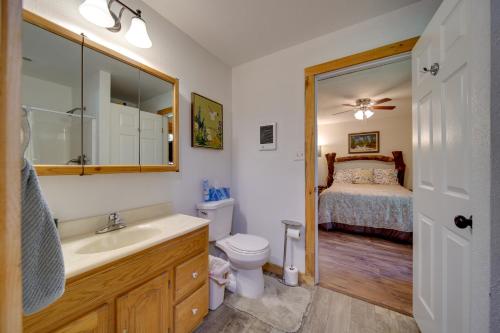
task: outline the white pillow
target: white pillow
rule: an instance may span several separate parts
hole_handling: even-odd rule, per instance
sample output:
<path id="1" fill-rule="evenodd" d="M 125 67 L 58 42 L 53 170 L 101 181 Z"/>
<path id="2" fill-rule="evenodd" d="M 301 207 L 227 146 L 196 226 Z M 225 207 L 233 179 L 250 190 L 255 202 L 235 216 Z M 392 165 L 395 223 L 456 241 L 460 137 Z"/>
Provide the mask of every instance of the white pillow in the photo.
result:
<path id="1" fill-rule="evenodd" d="M 335 171 L 334 175 L 334 179 L 333 183 L 338 183 L 351 184 L 353 183 L 354 173 L 354 169 L 340 169 Z"/>
<path id="2" fill-rule="evenodd" d="M 391 185 L 399 185 L 398 179 L 397 177 L 398 171 L 394 169 L 375 169 L 373 170 L 374 178 L 374 184 Z"/>
<path id="3" fill-rule="evenodd" d="M 354 169 L 354 173 L 353 182 L 355 184 L 373 184 L 374 180 L 374 173 L 373 169 L 366 169 L 356 168 L 358 169 Z"/>

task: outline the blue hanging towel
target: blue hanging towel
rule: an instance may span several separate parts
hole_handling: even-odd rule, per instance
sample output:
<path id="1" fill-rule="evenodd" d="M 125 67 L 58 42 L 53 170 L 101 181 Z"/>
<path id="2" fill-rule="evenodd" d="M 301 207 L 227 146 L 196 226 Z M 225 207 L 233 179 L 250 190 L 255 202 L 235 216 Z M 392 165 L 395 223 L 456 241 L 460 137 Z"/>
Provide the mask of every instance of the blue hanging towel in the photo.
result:
<path id="1" fill-rule="evenodd" d="M 31 164 L 26 159 L 21 174 L 22 199 L 21 197 L 22 219 L 21 225 L 22 233 L 22 271 L 23 293 L 23 308 L 26 315 L 36 312 L 49 305 L 62 295 L 64 291 L 65 279 L 64 264 L 60 240 L 53 218 L 41 191 L 36 173 Z"/>

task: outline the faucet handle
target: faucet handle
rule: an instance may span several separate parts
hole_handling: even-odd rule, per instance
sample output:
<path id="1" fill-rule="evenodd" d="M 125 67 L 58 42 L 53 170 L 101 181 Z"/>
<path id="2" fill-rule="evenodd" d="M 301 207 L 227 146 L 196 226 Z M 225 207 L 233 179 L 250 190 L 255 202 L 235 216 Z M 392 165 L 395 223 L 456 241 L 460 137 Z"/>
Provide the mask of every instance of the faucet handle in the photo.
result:
<path id="1" fill-rule="evenodd" d="M 109 214 L 108 219 L 109 222 L 115 224 L 120 222 L 121 220 L 120 216 L 118 212 L 113 212 Z"/>

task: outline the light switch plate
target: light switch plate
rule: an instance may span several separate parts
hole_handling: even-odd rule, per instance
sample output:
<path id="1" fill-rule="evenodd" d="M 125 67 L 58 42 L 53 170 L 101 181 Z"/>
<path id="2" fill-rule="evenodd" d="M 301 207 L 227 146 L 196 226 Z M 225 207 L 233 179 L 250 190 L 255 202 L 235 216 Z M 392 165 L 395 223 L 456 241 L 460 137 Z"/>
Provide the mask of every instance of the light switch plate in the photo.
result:
<path id="1" fill-rule="evenodd" d="M 304 159 L 304 152 L 302 151 L 297 151 L 295 154 L 294 161 L 303 161 Z"/>

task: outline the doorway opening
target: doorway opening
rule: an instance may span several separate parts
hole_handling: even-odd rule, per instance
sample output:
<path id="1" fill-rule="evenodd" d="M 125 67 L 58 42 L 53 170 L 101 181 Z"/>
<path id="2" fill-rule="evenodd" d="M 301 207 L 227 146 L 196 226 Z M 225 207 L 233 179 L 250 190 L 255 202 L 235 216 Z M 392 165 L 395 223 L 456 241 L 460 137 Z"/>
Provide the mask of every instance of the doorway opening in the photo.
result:
<path id="1" fill-rule="evenodd" d="M 412 265 L 411 182 L 412 176 L 411 63 L 410 52 L 418 38 L 407 40 L 305 69 L 306 86 L 306 273 L 322 286 L 410 315 L 412 311 Z M 376 191 L 374 196 L 367 195 L 363 190 Z"/>
<path id="2" fill-rule="evenodd" d="M 324 74 L 316 77 L 317 97 L 316 110 L 318 153 L 317 169 L 318 187 L 318 209 L 319 281 L 320 285 L 408 315 L 412 314 L 412 167 L 412 133 L 411 58 L 409 54 L 403 54 Z"/>

